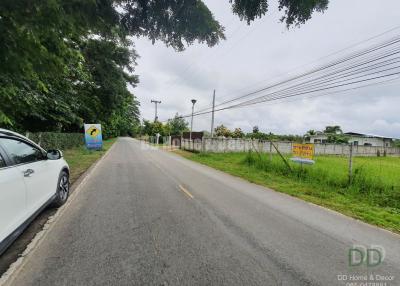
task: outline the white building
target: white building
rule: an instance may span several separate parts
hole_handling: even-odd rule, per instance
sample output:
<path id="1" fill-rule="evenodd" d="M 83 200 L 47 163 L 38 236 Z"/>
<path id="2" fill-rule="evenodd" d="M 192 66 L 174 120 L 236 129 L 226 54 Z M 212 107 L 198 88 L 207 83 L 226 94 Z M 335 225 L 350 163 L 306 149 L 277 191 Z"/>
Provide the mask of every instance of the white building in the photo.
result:
<path id="1" fill-rule="evenodd" d="M 354 145 L 366 146 L 385 147 L 392 147 L 393 145 L 393 138 L 386 137 L 382 136 L 368 134 L 364 134 L 352 132 L 349 132 L 342 134 L 349 138 L 348 143 L 352 143 Z M 310 143 L 323 143 L 321 144 L 327 143 L 328 135 L 323 133 L 319 133 L 319 134 L 309 136 L 310 138 Z"/>

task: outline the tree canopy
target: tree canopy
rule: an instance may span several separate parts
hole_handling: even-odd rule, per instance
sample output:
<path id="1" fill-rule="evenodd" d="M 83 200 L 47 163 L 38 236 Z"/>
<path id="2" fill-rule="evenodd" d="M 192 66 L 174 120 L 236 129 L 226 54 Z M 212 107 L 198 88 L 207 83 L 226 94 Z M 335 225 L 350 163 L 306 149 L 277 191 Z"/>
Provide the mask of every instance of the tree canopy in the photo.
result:
<path id="1" fill-rule="evenodd" d="M 186 121 L 177 113 L 174 118 L 170 119 L 164 124 L 158 121 L 152 122 L 148 120 L 144 120 L 143 123 L 142 129 L 140 133 L 143 135 L 154 136 L 158 133 L 162 136 L 178 135 L 182 135 L 182 133 L 189 130 L 188 126 L 189 126 L 188 122 Z"/>
<path id="2" fill-rule="evenodd" d="M 334 125 L 336 126 L 326 126 L 324 132 L 326 134 L 342 134 L 343 132 L 340 126 Z"/>
<path id="3" fill-rule="evenodd" d="M 173 119 L 169 119 L 166 125 L 168 127 L 166 127 L 169 133 L 169 135 L 182 135 L 183 132 L 188 131 L 189 131 L 189 123 L 177 113 Z"/>
<path id="4" fill-rule="evenodd" d="M 80 131 L 84 122 L 98 122 L 104 124 L 107 135 L 114 136 L 134 133 L 139 127 L 139 103 L 131 91 L 139 81 L 138 76 L 134 75 L 137 55 L 132 41 L 134 37 L 146 37 L 152 41 L 161 41 L 179 52 L 195 42 L 204 43 L 212 47 L 225 38 L 224 28 L 214 17 L 212 13 L 201 0 L 95 0 L 91 1 L 77 0 L 45 0 L 41 1 L 21 0 L 2 0 L 0 4 L 0 105 L 0 126 L 21 131 Z M 279 10 L 285 11 L 282 20 L 288 26 L 301 24 L 309 19 L 314 11 L 323 11 L 327 8 L 328 0 L 279 0 Z M 268 10 L 268 0 L 229 0 L 233 13 L 248 23 L 263 16 Z"/>
<path id="5" fill-rule="evenodd" d="M 218 126 L 214 129 L 215 135 L 215 136 L 220 137 L 232 137 L 232 133 L 227 127 L 222 124 Z"/>
<path id="6" fill-rule="evenodd" d="M 349 137 L 343 134 L 342 128 L 340 126 L 334 125 L 336 126 L 326 126 L 324 132 L 327 136 L 327 140 L 326 141 L 327 143 L 342 144 L 347 144 L 349 139 Z"/>
<path id="7" fill-rule="evenodd" d="M 327 139 L 326 140 L 327 143 L 342 144 L 348 143 L 349 137 L 344 134 L 341 127 L 337 125 L 332 125 L 334 126 L 326 126 L 323 132 L 313 130 L 309 130 L 305 135 L 306 140 L 310 140 L 310 136 L 317 135 L 317 134 L 326 135 Z"/>
<path id="8" fill-rule="evenodd" d="M 245 134 L 240 128 L 236 128 L 232 131 L 228 128 L 222 124 L 218 126 L 214 129 L 215 133 L 215 136 L 219 137 L 232 138 L 244 138 L 251 139 L 266 140 L 270 141 L 271 140 L 278 141 L 301 142 L 303 141 L 303 137 L 298 135 L 279 135 L 271 133 L 264 133 L 259 130 L 258 126 L 254 126 L 252 132 Z"/>

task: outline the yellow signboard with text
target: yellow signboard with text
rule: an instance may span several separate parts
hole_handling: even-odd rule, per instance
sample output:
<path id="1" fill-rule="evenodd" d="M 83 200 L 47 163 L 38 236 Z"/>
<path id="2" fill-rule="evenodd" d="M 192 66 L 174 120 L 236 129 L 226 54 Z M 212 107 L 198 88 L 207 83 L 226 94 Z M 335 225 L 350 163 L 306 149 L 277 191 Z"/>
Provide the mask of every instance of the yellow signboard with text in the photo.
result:
<path id="1" fill-rule="evenodd" d="M 312 160 L 314 156 L 314 144 L 305 144 L 293 143 L 292 150 L 293 156 L 300 158 L 308 159 Z"/>

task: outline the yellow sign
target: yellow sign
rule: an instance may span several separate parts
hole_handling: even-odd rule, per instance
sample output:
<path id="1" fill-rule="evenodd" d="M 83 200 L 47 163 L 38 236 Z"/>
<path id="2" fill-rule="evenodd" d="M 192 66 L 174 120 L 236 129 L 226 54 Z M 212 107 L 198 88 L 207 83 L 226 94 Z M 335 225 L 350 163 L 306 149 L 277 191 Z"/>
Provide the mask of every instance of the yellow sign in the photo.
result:
<path id="1" fill-rule="evenodd" d="M 100 130 L 94 126 L 92 126 L 88 128 L 86 132 L 89 136 L 93 137 L 97 137 L 97 136 L 100 132 Z"/>
<path id="2" fill-rule="evenodd" d="M 314 155 L 314 144 L 302 144 L 294 143 L 292 147 L 292 150 L 293 156 L 300 158 L 303 158 L 312 160 Z"/>

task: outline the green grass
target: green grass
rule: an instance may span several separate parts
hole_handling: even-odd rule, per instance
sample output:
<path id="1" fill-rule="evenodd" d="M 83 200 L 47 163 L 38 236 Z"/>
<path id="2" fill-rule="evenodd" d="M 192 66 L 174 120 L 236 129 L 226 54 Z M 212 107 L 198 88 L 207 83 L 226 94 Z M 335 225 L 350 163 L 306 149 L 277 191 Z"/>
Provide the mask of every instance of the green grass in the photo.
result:
<path id="1" fill-rule="evenodd" d="M 68 163 L 70 167 L 70 177 L 71 183 L 74 183 L 80 176 L 108 150 L 116 140 L 116 138 L 111 139 L 103 141 L 103 149 L 98 151 L 92 150 L 87 150 L 85 146 L 81 146 L 63 151 L 64 157 Z"/>
<path id="2" fill-rule="evenodd" d="M 278 156 L 273 156 L 271 163 L 268 154 L 244 153 L 197 154 L 181 151 L 176 152 L 191 160 L 201 163 L 247 180 L 302 199 L 340 212 L 347 215 L 384 228 L 400 233 L 400 158 L 388 157 L 354 157 L 354 176 L 352 184 L 349 184 L 348 173 L 348 159 L 344 157 L 328 156 L 315 157 L 316 164 L 312 166 L 301 166 L 289 161 L 292 171 L 287 168 Z"/>

